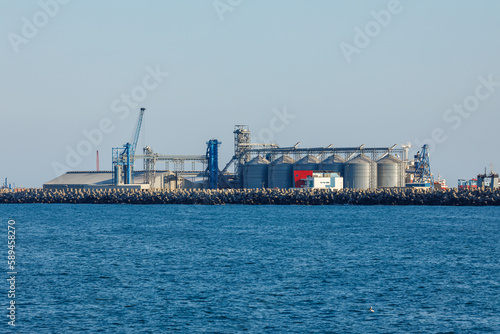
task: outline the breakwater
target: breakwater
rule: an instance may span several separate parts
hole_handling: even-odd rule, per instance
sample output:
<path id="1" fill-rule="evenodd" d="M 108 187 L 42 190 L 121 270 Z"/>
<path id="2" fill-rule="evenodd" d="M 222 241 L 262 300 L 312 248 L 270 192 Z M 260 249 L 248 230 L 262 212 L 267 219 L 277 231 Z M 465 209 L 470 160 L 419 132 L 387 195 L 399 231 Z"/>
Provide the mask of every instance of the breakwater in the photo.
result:
<path id="1" fill-rule="evenodd" d="M 145 190 L 83 189 L 53 190 L 31 189 L 0 194 L 0 203 L 63 203 L 86 204 L 194 204 L 211 205 L 234 204 L 261 205 L 271 204 L 278 205 L 402 205 L 434 205 L 457 206 L 471 206 L 500 205 L 500 189 L 472 190 L 460 190 L 452 189 L 439 191 L 403 188 L 397 189 L 359 190 L 345 189 L 334 191 L 322 189 L 301 190 L 295 189 L 238 189 L 216 190 Z"/>

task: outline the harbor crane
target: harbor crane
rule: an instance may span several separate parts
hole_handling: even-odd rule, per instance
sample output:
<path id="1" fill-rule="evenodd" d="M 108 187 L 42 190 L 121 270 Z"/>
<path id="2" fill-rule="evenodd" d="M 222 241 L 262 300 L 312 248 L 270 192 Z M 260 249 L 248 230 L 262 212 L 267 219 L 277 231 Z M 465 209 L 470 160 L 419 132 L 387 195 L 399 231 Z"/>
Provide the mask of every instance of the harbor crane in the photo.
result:
<path id="1" fill-rule="evenodd" d="M 413 182 L 417 184 L 428 184 L 433 185 L 433 177 L 431 172 L 430 165 L 428 149 L 428 145 L 424 144 L 421 151 L 417 152 L 417 153 L 414 157 L 415 164 L 414 177 Z"/>
<path id="2" fill-rule="evenodd" d="M 133 184 L 133 169 L 135 158 L 135 153 L 141 129 L 144 114 L 146 109 L 141 107 L 136 126 L 131 142 L 127 142 L 122 148 L 112 148 L 113 172 L 113 179 L 115 185 L 127 184 Z"/>

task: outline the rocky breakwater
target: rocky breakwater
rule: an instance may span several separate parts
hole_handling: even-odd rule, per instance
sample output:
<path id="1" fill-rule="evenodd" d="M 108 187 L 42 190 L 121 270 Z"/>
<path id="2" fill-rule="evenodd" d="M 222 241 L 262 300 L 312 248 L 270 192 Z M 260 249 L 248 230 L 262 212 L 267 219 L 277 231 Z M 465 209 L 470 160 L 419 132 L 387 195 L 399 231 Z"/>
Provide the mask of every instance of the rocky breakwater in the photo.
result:
<path id="1" fill-rule="evenodd" d="M 210 205 L 233 204 L 263 205 L 267 204 L 282 205 L 346 205 L 426 205 L 471 206 L 500 205 L 500 190 L 460 190 L 453 189 L 438 191 L 404 188 L 398 189 L 359 190 L 345 189 L 334 191 L 322 189 L 303 190 L 297 189 L 236 189 L 214 190 L 176 190 L 172 191 L 160 190 L 86 189 L 64 190 L 52 190 L 30 189 L 14 192 L 0 193 L 0 203 L 58 203 L 91 204 L 195 204 Z"/>

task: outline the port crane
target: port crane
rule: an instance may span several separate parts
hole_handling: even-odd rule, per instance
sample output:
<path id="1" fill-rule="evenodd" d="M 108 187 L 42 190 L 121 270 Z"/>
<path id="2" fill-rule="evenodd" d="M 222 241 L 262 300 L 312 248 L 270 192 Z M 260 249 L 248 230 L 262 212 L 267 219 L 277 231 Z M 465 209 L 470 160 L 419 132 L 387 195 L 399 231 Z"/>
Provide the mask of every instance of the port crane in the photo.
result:
<path id="1" fill-rule="evenodd" d="M 434 182 L 433 181 L 433 177 L 431 172 L 430 165 L 428 149 L 428 145 L 424 144 L 421 151 L 417 152 L 417 153 L 414 157 L 415 166 L 413 182 L 417 184 L 425 184 L 430 183 L 430 186 L 432 186 Z"/>
<path id="2" fill-rule="evenodd" d="M 135 158 L 135 153 L 138 141 L 144 115 L 146 108 L 141 108 L 131 142 L 127 142 L 122 148 L 112 148 L 113 172 L 113 179 L 115 185 L 126 184 L 133 184 L 133 169 Z"/>

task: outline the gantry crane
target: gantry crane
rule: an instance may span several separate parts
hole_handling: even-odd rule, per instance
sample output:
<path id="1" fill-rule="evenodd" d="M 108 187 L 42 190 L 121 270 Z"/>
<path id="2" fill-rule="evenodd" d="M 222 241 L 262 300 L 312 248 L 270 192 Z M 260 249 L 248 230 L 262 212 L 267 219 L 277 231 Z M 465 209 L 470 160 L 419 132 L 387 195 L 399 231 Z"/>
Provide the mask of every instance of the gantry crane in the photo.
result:
<path id="1" fill-rule="evenodd" d="M 141 107 L 135 130 L 135 133 L 133 134 L 132 143 L 128 142 L 121 148 L 112 148 L 113 172 L 113 179 L 115 185 L 126 184 L 133 184 L 133 169 L 135 158 L 135 153 L 138 141 L 145 109 Z"/>
<path id="2" fill-rule="evenodd" d="M 430 165 L 428 149 L 428 145 L 426 144 L 422 146 L 422 150 L 418 152 L 414 157 L 415 167 L 414 174 L 413 183 L 418 184 L 428 184 L 432 187 L 434 182 L 433 181 L 433 177 L 431 172 Z"/>

